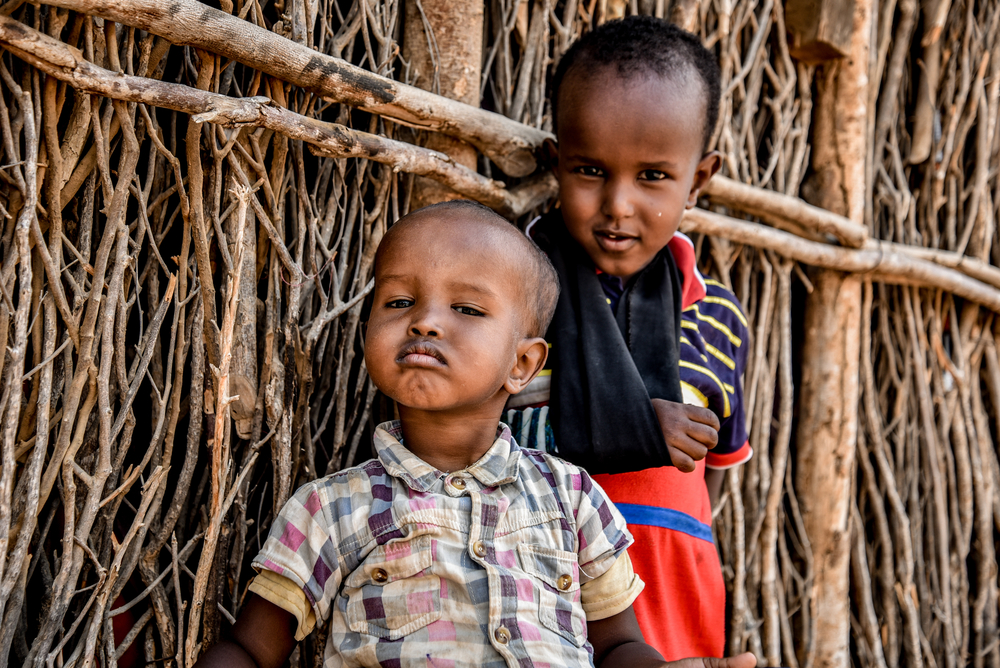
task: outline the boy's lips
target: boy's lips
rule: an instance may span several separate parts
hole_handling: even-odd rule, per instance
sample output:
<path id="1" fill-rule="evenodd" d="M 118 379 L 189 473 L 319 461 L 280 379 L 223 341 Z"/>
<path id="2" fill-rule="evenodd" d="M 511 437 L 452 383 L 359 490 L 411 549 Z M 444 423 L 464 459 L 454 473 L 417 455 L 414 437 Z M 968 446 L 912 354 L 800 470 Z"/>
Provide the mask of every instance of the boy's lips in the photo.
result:
<path id="1" fill-rule="evenodd" d="M 594 237 L 603 250 L 607 252 L 623 252 L 639 241 L 637 237 L 621 231 L 613 230 L 595 230 Z"/>
<path id="2" fill-rule="evenodd" d="M 426 342 L 414 342 L 405 346 L 401 351 L 396 361 L 404 366 L 411 367 L 434 368 L 440 367 L 447 364 L 443 356 L 434 345 Z"/>

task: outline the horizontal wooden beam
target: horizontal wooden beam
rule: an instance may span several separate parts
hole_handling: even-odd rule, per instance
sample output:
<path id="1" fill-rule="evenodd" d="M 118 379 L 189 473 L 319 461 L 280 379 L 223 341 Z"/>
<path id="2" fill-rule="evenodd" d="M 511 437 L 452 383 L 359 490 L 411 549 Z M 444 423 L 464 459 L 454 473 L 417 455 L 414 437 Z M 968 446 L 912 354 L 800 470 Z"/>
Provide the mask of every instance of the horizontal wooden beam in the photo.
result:
<path id="1" fill-rule="evenodd" d="M 844 245 L 854 248 L 863 247 L 869 236 L 866 228 L 832 212 L 809 204 L 801 199 L 773 191 L 744 184 L 717 174 L 711 179 L 703 192 L 713 202 L 763 219 L 780 229 L 783 223 L 796 228 L 803 228 L 821 234 L 831 234 Z"/>
<path id="2" fill-rule="evenodd" d="M 899 285 L 912 285 L 944 290 L 979 304 L 1000 314 L 1000 290 L 956 270 L 902 251 L 900 246 L 873 241 L 861 249 L 851 249 L 807 240 L 786 232 L 747 221 L 743 221 L 699 209 L 686 211 L 681 227 L 682 231 L 703 233 L 754 247 L 770 249 L 781 255 L 803 263 L 847 273 L 863 274 L 875 281 Z"/>
<path id="3" fill-rule="evenodd" d="M 536 170 L 535 151 L 550 134 L 495 113 L 455 101 L 379 75 L 285 38 L 264 28 L 194 0 L 47 0 L 46 4 L 97 16 L 156 34 L 175 44 L 199 48 L 239 62 L 277 78 L 317 93 L 330 101 L 347 104 L 414 127 L 441 132 L 469 142 L 495 162 L 506 174 L 517 177 L 526 176 Z"/>

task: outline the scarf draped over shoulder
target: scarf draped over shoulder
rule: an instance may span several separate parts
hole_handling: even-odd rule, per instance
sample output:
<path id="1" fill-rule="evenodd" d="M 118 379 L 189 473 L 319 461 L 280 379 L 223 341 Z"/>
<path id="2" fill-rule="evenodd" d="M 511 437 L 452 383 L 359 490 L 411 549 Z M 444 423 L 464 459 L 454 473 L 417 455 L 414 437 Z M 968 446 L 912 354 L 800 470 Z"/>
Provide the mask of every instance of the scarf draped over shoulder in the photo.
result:
<path id="1" fill-rule="evenodd" d="M 547 252 L 559 276 L 561 291 L 554 317 L 546 336 L 551 346 L 552 389 L 550 414 L 559 455 L 593 473 L 624 473 L 672 464 L 651 400 L 657 398 L 675 402 L 682 402 L 679 373 L 681 278 L 669 249 L 665 247 L 640 273 L 630 279 L 614 313 L 609 306 L 592 260 L 566 230 L 558 211 L 538 222 L 534 239 Z"/>

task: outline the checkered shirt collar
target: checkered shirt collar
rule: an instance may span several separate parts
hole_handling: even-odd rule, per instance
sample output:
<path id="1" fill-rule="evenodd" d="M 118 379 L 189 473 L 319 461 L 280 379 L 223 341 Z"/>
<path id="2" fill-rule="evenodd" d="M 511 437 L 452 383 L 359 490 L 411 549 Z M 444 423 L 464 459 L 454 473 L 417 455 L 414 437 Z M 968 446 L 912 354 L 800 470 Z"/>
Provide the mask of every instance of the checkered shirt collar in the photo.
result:
<path id="1" fill-rule="evenodd" d="M 413 491 L 426 492 L 441 478 L 446 474 L 436 469 L 405 448 L 402 442 L 402 432 L 400 420 L 381 423 L 377 428 L 373 438 L 378 458 L 389 474 L 404 481 Z M 507 425 L 500 421 L 498 425 L 496 440 L 487 452 L 477 461 L 464 470 L 486 487 L 494 487 L 517 480 L 520 451 Z"/>

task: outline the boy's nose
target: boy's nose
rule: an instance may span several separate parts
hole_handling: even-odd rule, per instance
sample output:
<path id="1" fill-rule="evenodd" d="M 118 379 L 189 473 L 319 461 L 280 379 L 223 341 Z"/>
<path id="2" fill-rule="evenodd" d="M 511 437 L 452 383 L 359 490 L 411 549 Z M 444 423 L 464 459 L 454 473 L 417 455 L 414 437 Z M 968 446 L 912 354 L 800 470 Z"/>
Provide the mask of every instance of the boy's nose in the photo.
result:
<path id="1" fill-rule="evenodd" d="M 418 336 L 422 336 L 437 337 L 438 333 L 436 329 L 432 328 L 426 328 L 416 325 L 412 326 L 410 331 L 412 335 Z"/>
<path id="2" fill-rule="evenodd" d="M 442 330 L 440 319 L 437 315 L 436 309 L 429 307 L 414 309 L 413 316 L 410 327 L 410 334 L 416 336 L 422 336 L 439 337 Z"/>
<path id="3" fill-rule="evenodd" d="M 631 191 L 627 184 L 616 181 L 611 181 L 606 184 L 602 205 L 602 213 L 608 218 L 612 220 L 619 220 L 628 218 L 632 216 L 634 212 L 634 208 Z"/>

